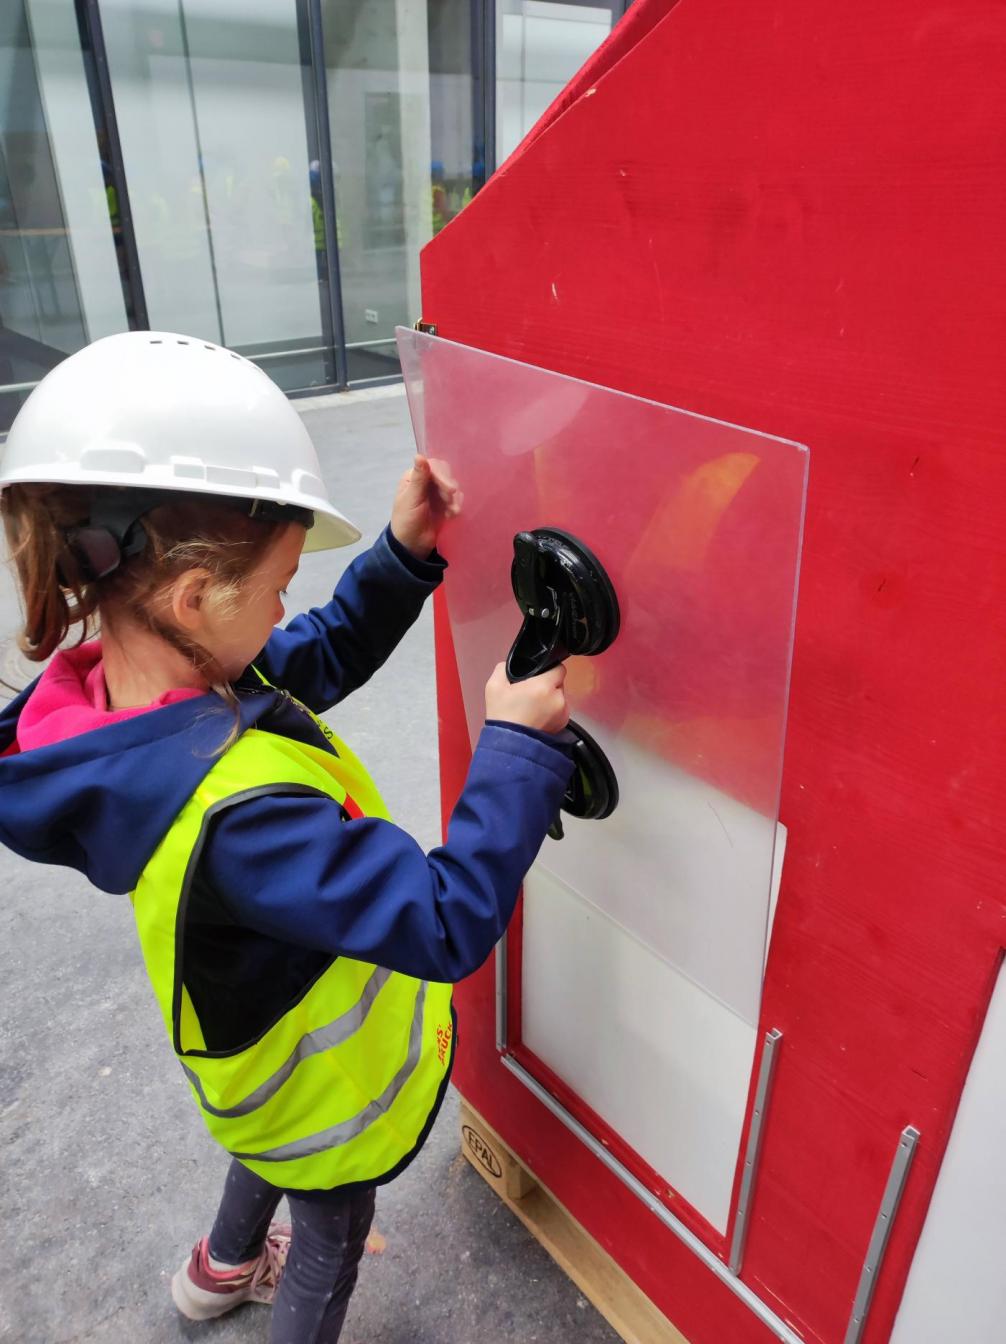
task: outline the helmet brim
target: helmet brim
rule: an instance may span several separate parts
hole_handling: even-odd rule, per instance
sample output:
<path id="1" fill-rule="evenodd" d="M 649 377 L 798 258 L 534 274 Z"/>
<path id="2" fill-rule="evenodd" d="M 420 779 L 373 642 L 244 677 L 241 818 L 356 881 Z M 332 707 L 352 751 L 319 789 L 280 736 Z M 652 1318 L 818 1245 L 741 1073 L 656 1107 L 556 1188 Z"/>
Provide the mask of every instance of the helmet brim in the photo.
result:
<path id="1" fill-rule="evenodd" d="M 304 553 L 338 548 L 353 544 L 361 539 L 362 533 L 352 522 L 336 511 L 326 512 L 316 509 L 314 526 L 308 531 L 304 547 Z"/>
<path id="2" fill-rule="evenodd" d="M 151 473 L 146 473 L 144 479 L 135 481 L 135 488 L 177 490 L 189 494 L 205 494 L 207 498 L 268 499 L 280 504 L 294 504 L 298 507 L 310 509 L 314 514 L 314 525 L 308 531 L 304 548 L 305 552 L 334 549 L 353 544 L 361 539 L 363 533 L 347 518 L 326 501 L 317 496 L 300 495 L 294 499 L 286 498 L 281 492 L 247 491 L 192 480 L 150 479 Z M 0 475 L 0 493 L 11 484 L 64 484 L 80 486 L 131 488 L 119 473 L 88 472 L 72 474 L 65 469 L 65 464 L 47 464 L 29 471 L 17 470 Z"/>

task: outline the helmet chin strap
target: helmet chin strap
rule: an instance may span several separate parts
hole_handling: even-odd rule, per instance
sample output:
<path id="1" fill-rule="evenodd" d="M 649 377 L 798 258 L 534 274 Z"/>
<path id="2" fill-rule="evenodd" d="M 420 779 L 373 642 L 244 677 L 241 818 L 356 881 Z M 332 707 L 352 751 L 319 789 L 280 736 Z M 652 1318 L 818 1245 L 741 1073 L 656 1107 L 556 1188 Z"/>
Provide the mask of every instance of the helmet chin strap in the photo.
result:
<path id="1" fill-rule="evenodd" d="M 87 581 L 92 582 L 105 577 L 116 570 L 124 560 L 142 552 L 148 542 L 147 534 L 139 520 L 147 513 L 170 498 L 170 492 L 137 489 L 118 491 L 94 491 L 88 521 L 65 532 L 68 548 L 76 558 Z"/>
<path id="2" fill-rule="evenodd" d="M 110 575 L 126 560 L 143 552 L 149 538 L 140 520 L 157 506 L 183 500 L 208 500 L 215 504 L 224 504 L 249 517 L 268 522 L 295 522 L 310 530 L 314 523 L 313 511 L 272 500 L 225 497 L 173 490 L 127 489 L 122 490 L 94 491 L 88 522 L 65 532 L 67 545 L 83 568 L 85 580 L 92 582 Z M 65 576 L 61 565 L 61 579 Z"/>

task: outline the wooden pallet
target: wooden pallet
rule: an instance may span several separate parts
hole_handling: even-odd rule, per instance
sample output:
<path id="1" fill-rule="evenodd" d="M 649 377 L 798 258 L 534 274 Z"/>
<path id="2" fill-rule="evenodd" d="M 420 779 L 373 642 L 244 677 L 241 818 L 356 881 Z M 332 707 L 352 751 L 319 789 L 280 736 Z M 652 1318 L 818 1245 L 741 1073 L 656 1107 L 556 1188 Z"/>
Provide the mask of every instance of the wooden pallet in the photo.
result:
<path id="1" fill-rule="evenodd" d="M 462 1100 L 461 1113 L 462 1152 L 479 1173 L 624 1340 L 628 1344 L 688 1344 L 681 1333 L 507 1147 L 491 1127 Z"/>

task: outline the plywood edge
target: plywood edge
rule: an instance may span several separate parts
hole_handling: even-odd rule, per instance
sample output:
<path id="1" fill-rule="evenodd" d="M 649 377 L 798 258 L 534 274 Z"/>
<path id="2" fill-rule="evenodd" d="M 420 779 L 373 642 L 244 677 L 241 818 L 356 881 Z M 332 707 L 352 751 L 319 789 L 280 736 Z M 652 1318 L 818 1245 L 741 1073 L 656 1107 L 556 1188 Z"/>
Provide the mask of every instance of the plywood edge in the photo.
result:
<path id="1" fill-rule="evenodd" d="M 461 1105 L 461 1138 L 463 1154 L 477 1171 L 627 1344 L 688 1344 L 687 1340 L 633 1281 L 509 1149 L 494 1130 L 466 1102 Z"/>

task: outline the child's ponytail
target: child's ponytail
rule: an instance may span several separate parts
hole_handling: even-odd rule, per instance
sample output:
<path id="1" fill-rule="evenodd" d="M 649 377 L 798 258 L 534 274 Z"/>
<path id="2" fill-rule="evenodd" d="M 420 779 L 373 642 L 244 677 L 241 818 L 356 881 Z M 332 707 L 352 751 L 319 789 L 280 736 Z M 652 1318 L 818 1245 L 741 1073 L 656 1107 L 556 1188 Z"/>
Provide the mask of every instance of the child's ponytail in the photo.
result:
<path id="1" fill-rule="evenodd" d="M 64 484 L 25 484 L 8 486 L 0 496 L 4 526 L 21 593 L 25 621 L 17 643 L 28 660 L 42 663 L 58 649 L 78 625 L 77 645 L 95 633 L 99 619 L 111 628 L 120 614 L 143 625 L 181 654 L 234 711 L 234 725 L 223 749 L 235 738 L 238 725 L 236 695 L 213 656 L 162 617 L 159 599 L 162 590 L 188 569 L 200 567 L 211 573 L 215 600 L 224 605 L 236 599 L 243 582 L 287 524 L 283 521 L 252 517 L 225 498 L 179 493 L 142 516 L 147 541 L 143 551 L 127 558 L 105 576 L 95 580 L 68 540 L 74 529 L 88 523 L 92 505 L 90 487 Z"/>
<path id="2" fill-rule="evenodd" d="M 23 608 L 24 622 L 17 644 L 27 659 L 34 662 L 44 662 L 67 638 L 74 626 L 80 624 L 78 643 L 83 642 L 91 632 L 99 601 L 98 585 L 86 581 L 77 558 L 67 546 L 66 532 L 86 519 L 89 501 L 87 493 L 79 487 L 58 485 L 10 485 L 0 496 L 0 504 L 9 550 L 16 569 Z"/>

